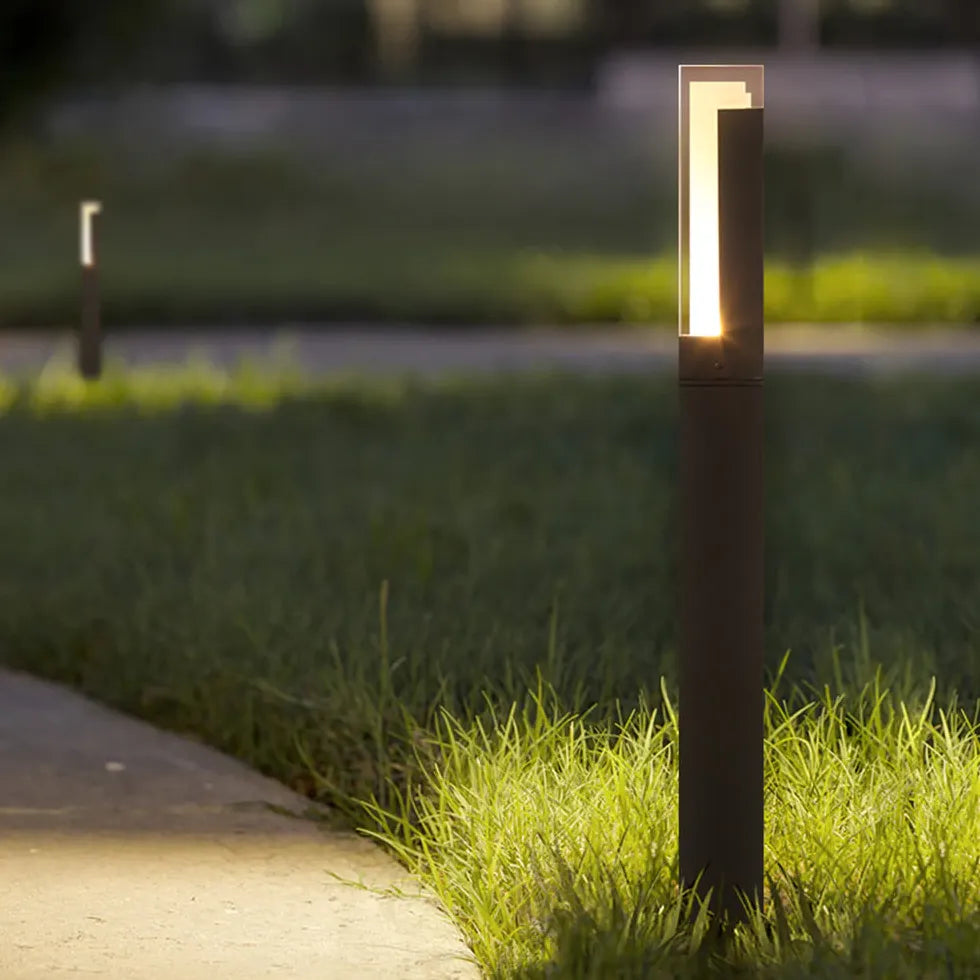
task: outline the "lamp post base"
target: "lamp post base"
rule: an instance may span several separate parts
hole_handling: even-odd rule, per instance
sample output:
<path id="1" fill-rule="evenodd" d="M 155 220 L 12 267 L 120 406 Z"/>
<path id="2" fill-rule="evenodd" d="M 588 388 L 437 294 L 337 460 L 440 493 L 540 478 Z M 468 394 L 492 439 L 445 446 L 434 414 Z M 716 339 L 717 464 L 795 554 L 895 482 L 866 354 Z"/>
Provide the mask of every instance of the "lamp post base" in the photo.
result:
<path id="1" fill-rule="evenodd" d="M 701 872 L 697 893 L 703 899 L 712 888 L 710 909 L 734 920 L 746 918 L 739 892 L 761 902 L 763 879 L 763 717 L 764 713 L 763 596 L 764 475 L 763 470 L 763 386 L 758 381 L 682 381 L 680 388 L 680 469 L 682 546 L 679 735 L 679 864 L 682 887 L 690 889 Z"/>
<path id="2" fill-rule="evenodd" d="M 82 266 L 82 301 L 78 356 L 78 365 L 81 376 L 88 380 L 96 379 L 100 376 L 102 367 L 102 340 L 101 335 L 99 286 L 96 268 L 88 266 Z"/>

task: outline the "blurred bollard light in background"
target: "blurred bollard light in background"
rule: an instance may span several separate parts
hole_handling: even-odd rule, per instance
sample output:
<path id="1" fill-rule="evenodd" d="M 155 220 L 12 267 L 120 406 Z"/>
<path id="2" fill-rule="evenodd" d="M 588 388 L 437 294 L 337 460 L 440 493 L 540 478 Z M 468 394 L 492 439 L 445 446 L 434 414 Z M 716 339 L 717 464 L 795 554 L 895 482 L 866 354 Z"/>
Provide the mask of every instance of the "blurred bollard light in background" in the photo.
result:
<path id="1" fill-rule="evenodd" d="M 96 379 L 100 376 L 102 363 L 100 301 L 98 275 L 98 253 L 95 217 L 101 213 L 101 202 L 85 201 L 80 204 L 80 257 L 82 281 L 81 314 L 78 357 L 80 374 L 86 379 Z"/>

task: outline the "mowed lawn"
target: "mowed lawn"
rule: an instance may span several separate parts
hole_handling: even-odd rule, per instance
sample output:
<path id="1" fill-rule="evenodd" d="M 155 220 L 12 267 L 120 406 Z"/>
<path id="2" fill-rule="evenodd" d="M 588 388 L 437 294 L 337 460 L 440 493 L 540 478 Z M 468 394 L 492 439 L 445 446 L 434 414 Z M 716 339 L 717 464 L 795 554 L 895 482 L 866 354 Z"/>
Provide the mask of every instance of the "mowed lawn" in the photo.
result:
<path id="1" fill-rule="evenodd" d="M 679 924 L 676 888 L 676 384 L 671 378 L 577 378 L 553 374 L 504 379 L 313 381 L 247 366 L 227 374 L 205 366 L 110 373 L 91 389 L 56 367 L 33 381 L 0 384 L 3 466 L 0 470 L 0 656 L 7 664 L 64 682 L 154 723 L 193 734 L 334 807 L 338 819 L 375 834 L 438 892 L 488 976 L 634 978 L 689 976 L 964 977 L 980 973 L 980 756 L 975 718 L 980 690 L 980 380 L 972 378 L 837 379 L 776 373 L 767 380 L 767 872 L 767 918 L 712 960 Z"/>

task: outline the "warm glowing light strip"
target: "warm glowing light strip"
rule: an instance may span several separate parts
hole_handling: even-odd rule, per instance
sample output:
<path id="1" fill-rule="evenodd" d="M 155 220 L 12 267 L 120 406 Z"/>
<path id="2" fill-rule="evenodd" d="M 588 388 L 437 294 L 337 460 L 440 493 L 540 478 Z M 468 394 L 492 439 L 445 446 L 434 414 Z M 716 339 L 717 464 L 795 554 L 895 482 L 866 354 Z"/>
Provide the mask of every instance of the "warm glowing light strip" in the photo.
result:
<path id="1" fill-rule="evenodd" d="M 81 235 L 80 248 L 80 256 L 81 264 L 86 267 L 91 267 L 94 263 L 92 243 L 92 216 L 99 214 L 101 210 L 101 203 L 93 201 L 87 201 L 81 203 L 80 212 L 80 231 Z"/>
<path id="2" fill-rule="evenodd" d="M 689 85 L 688 99 L 689 115 L 688 195 L 689 211 L 689 334 L 700 336 L 719 336 L 722 332 L 719 273 L 718 130 L 718 109 L 751 108 L 752 100 L 744 81 L 692 81 Z"/>

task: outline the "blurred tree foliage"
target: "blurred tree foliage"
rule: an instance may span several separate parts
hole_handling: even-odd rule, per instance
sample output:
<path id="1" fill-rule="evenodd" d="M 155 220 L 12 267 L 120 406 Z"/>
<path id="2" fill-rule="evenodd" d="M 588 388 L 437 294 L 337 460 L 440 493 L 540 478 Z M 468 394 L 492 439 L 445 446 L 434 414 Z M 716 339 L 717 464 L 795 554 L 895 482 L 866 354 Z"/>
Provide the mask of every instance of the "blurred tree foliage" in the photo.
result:
<path id="1" fill-rule="evenodd" d="M 0 0 L 0 133 L 29 126 L 44 98 L 77 79 L 106 86 L 118 78 L 146 38 L 154 20 L 163 15 L 170 0 Z"/>
<path id="2" fill-rule="evenodd" d="M 241 0 L 0 0 L 0 131 L 27 124 L 44 98 L 67 86 L 104 87 L 119 81 L 173 82 L 334 83 L 493 81 L 533 84 L 587 81 L 597 56 L 609 48 L 684 45 L 771 45 L 780 38 L 780 19 L 791 9 L 788 0 L 243 0 Z M 980 45 L 980 0 L 819 0 L 817 33 L 822 46 L 903 47 Z"/>

